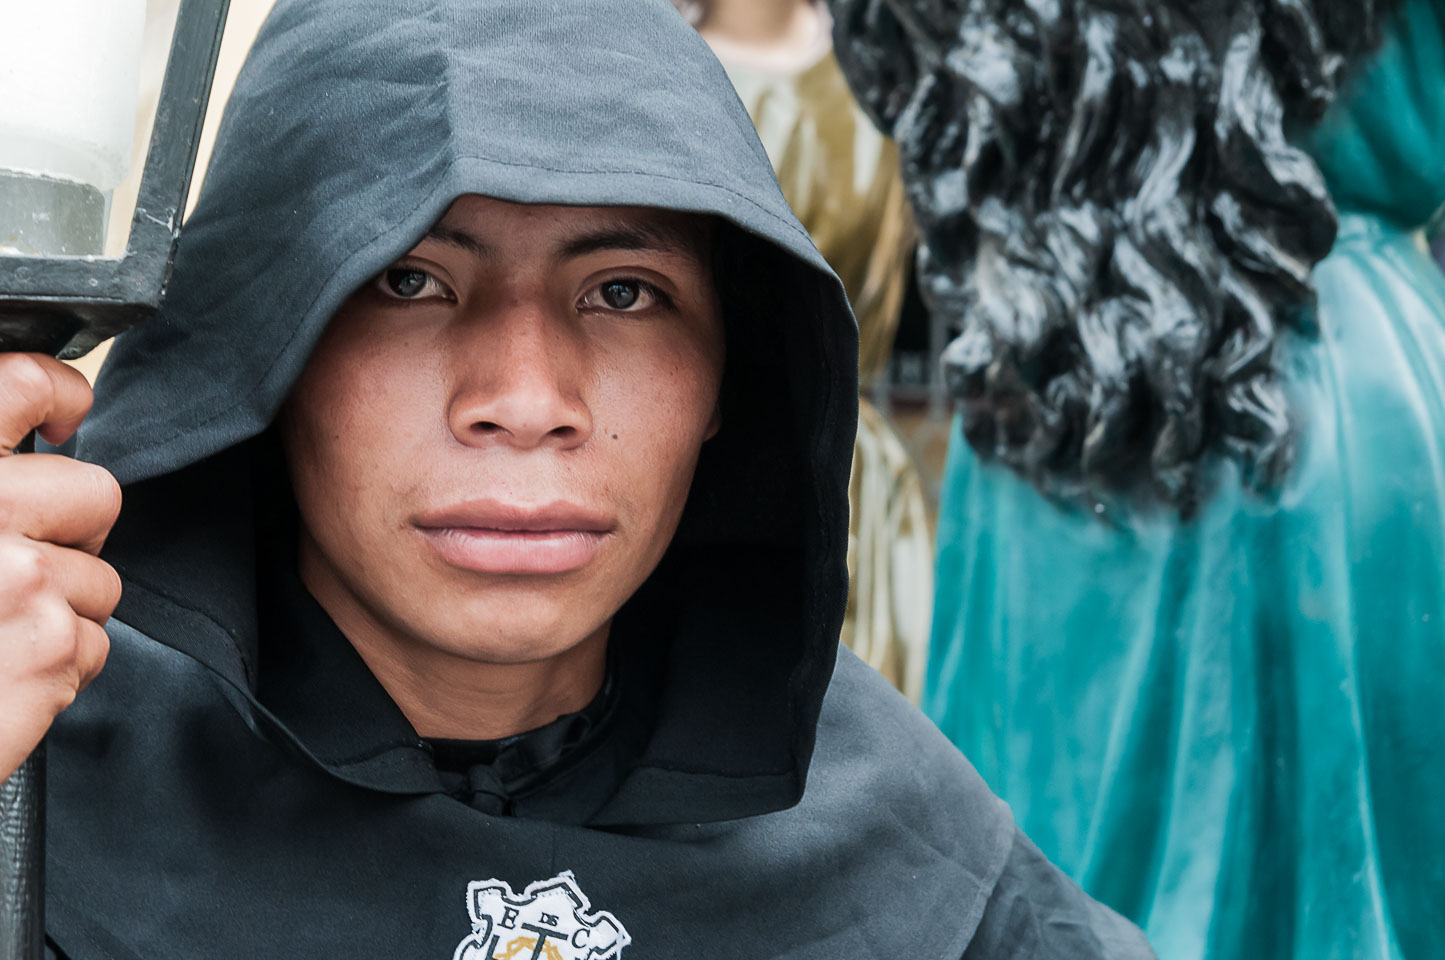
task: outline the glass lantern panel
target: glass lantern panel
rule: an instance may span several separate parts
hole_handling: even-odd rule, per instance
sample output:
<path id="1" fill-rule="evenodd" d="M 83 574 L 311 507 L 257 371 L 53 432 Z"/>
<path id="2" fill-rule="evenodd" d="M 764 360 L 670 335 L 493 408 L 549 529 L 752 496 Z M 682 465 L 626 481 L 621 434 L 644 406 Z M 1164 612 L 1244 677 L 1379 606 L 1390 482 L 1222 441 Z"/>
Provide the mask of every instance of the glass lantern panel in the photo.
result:
<path id="1" fill-rule="evenodd" d="M 0 103 L 0 167 L 85 183 L 106 191 L 117 185 L 129 169 L 145 15 L 145 0 L 48 0 L 42 3 L 12 1 L 3 5 L 5 29 L 0 31 L 0 80 L 6 95 Z"/>
<path id="2" fill-rule="evenodd" d="M 128 176 L 135 153 L 135 125 L 147 24 L 147 0 L 3 0 L 0 4 L 0 150 L 0 245 L 21 253 L 85 255 L 103 254 L 110 192 Z"/>

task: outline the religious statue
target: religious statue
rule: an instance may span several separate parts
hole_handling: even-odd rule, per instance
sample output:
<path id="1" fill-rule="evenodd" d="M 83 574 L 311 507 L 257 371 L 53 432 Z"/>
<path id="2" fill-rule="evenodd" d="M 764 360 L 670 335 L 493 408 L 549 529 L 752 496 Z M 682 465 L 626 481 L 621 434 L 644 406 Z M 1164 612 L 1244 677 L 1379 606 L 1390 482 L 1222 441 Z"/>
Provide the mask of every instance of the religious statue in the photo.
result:
<path id="1" fill-rule="evenodd" d="M 846 74 L 873 116 L 900 143 L 905 181 L 920 227 L 923 292 L 961 331 L 944 358 L 960 411 L 941 504 L 938 594 L 924 706 L 1013 809 L 1019 824 L 1091 893 L 1142 924 L 1161 958 L 1445 957 L 1445 824 L 1429 800 L 1445 792 L 1445 428 L 1445 279 L 1427 253 L 1424 229 L 1445 201 L 1445 5 L 1438 0 L 970 0 L 961 3 L 837 0 L 835 41 Z"/>

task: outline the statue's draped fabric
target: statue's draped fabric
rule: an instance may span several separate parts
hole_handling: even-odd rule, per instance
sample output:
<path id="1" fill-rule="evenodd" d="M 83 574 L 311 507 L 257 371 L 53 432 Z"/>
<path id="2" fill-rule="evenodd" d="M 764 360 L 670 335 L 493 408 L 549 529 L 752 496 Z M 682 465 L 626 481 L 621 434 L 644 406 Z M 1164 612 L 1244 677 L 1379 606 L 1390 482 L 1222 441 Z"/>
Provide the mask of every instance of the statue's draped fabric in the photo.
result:
<path id="1" fill-rule="evenodd" d="M 1445 16 L 1439 0 L 1414 0 L 1323 122 L 1301 139 L 1323 169 L 1342 217 L 1338 241 L 1313 275 L 1318 292 L 1317 331 L 1287 343 L 1289 388 L 1303 438 L 1297 462 L 1284 486 L 1268 499 L 1245 493 L 1233 464 L 1213 462 L 1208 493 L 1196 516 L 1108 506 L 1101 515 L 1053 505 L 1008 471 L 981 462 L 956 433 L 946 474 L 939 532 L 939 588 L 924 706 L 1013 809 L 1022 828 L 1091 893 L 1142 924 L 1160 956 L 1178 960 L 1349 957 L 1377 960 L 1445 958 L 1445 823 L 1436 801 L 1445 794 L 1445 281 L 1425 250 L 1423 227 L 1445 202 Z"/>
<path id="2" fill-rule="evenodd" d="M 851 513 L 849 561 L 851 584 L 843 641 L 916 701 L 922 684 L 932 601 L 932 549 L 921 479 L 901 439 L 866 398 L 866 392 L 885 378 L 907 281 L 914 232 L 901 182 L 897 147 L 877 131 L 858 107 L 831 52 L 824 48 L 814 62 L 797 72 L 784 72 L 739 62 L 723 53 L 723 62 L 756 127 L 776 171 L 785 196 L 821 252 L 844 282 L 860 328 L 860 383 L 864 389 L 850 485 Z"/>

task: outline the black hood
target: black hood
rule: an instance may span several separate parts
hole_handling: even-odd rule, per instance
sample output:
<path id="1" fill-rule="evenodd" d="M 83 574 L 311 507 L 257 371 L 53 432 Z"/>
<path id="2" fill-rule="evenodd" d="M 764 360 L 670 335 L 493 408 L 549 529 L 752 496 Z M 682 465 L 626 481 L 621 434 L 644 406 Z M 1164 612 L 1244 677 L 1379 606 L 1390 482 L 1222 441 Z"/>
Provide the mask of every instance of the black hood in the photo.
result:
<path id="1" fill-rule="evenodd" d="M 126 488 L 126 508 L 106 550 L 127 583 L 117 619 L 196 659 L 228 681 L 242 709 L 265 715 L 255 700 L 255 463 L 263 436 L 333 313 L 354 290 L 413 246 L 459 195 L 478 194 L 523 203 L 650 206 L 713 215 L 738 227 L 723 297 L 730 337 L 722 432 L 705 447 L 681 529 L 664 564 L 676 623 L 653 740 L 603 819 L 627 822 L 727 819 L 789 806 L 801 796 L 846 599 L 847 485 L 856 414 L 856 330 L 842 289 L 785 203 L 746 113 L 707 47 L 664 0 L 280 0 L 260 34 L 227 108 L 199 204 L 186 225 L 166 305 L 154 321 L 120 338 L 98 381 L 96 408 L 79 435 L 76 455 L 109 468 Z M 342 775 L 386 790 L 386 778 L 352 770 Z"/>

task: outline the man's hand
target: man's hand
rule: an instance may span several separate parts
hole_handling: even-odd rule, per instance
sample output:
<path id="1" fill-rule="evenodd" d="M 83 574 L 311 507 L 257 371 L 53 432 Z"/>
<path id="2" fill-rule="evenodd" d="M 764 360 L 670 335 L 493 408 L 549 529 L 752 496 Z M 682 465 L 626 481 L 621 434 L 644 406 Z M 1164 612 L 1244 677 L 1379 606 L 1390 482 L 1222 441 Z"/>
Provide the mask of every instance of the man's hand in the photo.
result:
<path id="1" fill-rule="evenodd" d="M 9 776 L 41 740 L 55 718 L 100 671 L 110 646 L 103 627 L 120 598 L 120 578 L 97 554 L 119 513 L 121 496 L 118 484 L 105 469 L 61 456 L 11 453 L 32 430 L 56 445 L 72 436 L 89 410 L 93 395 L 83 375 L 52 358 L 36 354 L 0 354 L 0 778 Z"/>

